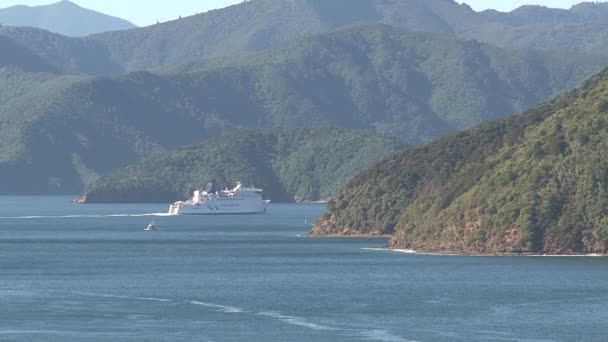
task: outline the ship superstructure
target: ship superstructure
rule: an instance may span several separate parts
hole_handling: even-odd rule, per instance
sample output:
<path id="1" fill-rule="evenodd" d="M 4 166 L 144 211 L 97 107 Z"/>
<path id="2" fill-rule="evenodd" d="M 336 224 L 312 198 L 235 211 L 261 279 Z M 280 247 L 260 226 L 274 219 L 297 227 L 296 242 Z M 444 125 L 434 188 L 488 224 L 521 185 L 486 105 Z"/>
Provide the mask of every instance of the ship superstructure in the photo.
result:
<path id="1" fill-rule="evenodd" d="M 235 214 L 256 214 L 266 212 L 269 201 L 264 201 L 262 196 L 263 190 L 255 188 L 244 188 L 239 181 L 234 189 L 227 189 L 215 192 L 213 183 L 208 184 L 205 191 L 196 190 L 193 195 L 189 200 L 176 202 L 171 205 L 169 210 L 169 214 L 178 215 L 202 215 Z"/>

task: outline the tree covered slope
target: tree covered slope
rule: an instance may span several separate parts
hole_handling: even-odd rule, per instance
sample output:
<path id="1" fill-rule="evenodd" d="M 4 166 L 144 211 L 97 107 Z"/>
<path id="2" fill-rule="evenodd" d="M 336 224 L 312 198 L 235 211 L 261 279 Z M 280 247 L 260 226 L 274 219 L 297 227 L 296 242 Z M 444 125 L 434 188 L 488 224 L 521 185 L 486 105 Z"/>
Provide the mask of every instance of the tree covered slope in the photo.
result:
<path id="1" fill-rule="evenodd" d="M 124 67 L 112 60 L 106 48 L 97 43 L 82 39 L 72 38 L 40 29 L 27 27 L 0 27 L 0 37 L 4 41 L 10 41 L 15 47 L 2 54 L 15 55 L 11 50 L 20 51 L 29 54 L 34 55 L 41 60 L 40 65 L 51 65 L 56 72 L 66 74 L 76 74 L 99 75 L 115 74 L 124 72 Z"/>
<path id="2" fill-rule="evenodd" d="M 453 38 L 472 39 L 507 48 L 524 48 L 545 49 L 564 52 L 608 53 L 606 40 L 608 13 L 608 5 L 601 3 L 582 3 L 568 10 L 547 8 L 540 6 L 524 6 L 506 14 L 493 11 L 475 12 L 469 6 L 449 0 L 252 0 L 226 8 L 135 30 L 111 32 L 94 36 L 90 39 L 106 47 L 114 60 L 128 70 L 137 70 L 184 63 L 201 59 L 227 56 L 271 48 L 299 38 L 360 24 L 384 24 L 411 31 L 440 33 Z"/>
<path id="3" fill-rule="evenodd" d="M 136 163 L 103 177 L 89 186 L 85 194 L 87 202 L 168 202 L 185 198 L 211 180 L 215 180 L 218 185 L 228 186 L 240 179 L 247 185 L 255 185 L 263 188 L 266 197 L 279 202 L 299 200 L 319 200 L 331 197 L 355 174 L 404 147 L 396 139 L 378 136 L 367 132 L 327 128 L 261 129 L 242 130 L 232 134 L 175 150 L 153 154 Z"/>
<path id="4" fill-rule="evenodd" d="M 0 132 L 12 138 L 0 141 L 0 166 L 7 177 L 2 177 L 0 191 L 7 193 L 76 193 L 91 179 L 132 162 L 153 151 L 176 148 L 246 127 L 294 127 L 328 125 L 344 128 L 372 130 L 382 135 L 396 136 L 406 143 L 419 143 L 481 122 L 524 110 L 574 85 L 603 66 L 604 60 L 593 56 L 502 50 L 478 43 L 457 41 L 431 34 L 404 32 L 384 25 L 371 25 L 323 34 L 300 40 L 281 48 L 244 57 L 215 62 L 190 65 L 184 69 L 162 74 L 143 72 L 101 77 L 64 76 L 6 71 L 0 75 L 11 92 L 0 105 Z M 11 175 L 23 175 L 21 183 L 12 181 Z"/>
<path id="5" fill-rule="evenodd" d="M 553 9 L 537 6 L 525 6 L 508 13 L 492 11 L 476 12 L 466 5 L 450 0 L 251 0 L 229 7 L 142 28 L 102 33 L 82 38 L 61 38 L 51 35 L 42 36 L 39 32 L 33 34 L 23 27 L 0 31 L 4 35 L 9 35 L 34 51 L 43 49 L 48 55 L 61 55 L 65 51 L 80 64 L 91 61 L 87 68 L 75 63 L 88 73 L 112 73 L 120 70 L 135 71 L 180 64 L 211 58 L 230 56 L 277 47 L 300 38 L 361 24 L 384 24 L 411 31 L 439 33 L 451 38 L 472 39 L 507 48 L 528 48 L 553 50 L 563 52 L 608 53 L 606 39 L 608 7 L 600 3 L 584 3 L 569 10 Z M 15 35 L 15 30 L 26 30 L 28 34 Z M 89 70 L 96 64 L 100 65 L 96 70 Z M 72 7 L 64 2 L 65 7 Z"/>
<path id="6" fill-rule="evenodd" d="M 3 51 L 0 55 L 0 68 L 15 68 L 27 72 L 46 72 L 53 73 L 57 71 L 54 67 L 43 58 L 26 48 L 17 43 L 8 37 L 0 36 L 0 51 Z"/>
<path id="7" fill-rule="evenodd" d="M 413 148 L 377 165 L 357 176 L 347 185 L 312 231 L 316 235 L 333 234 L 394 233 L 390 247 L 432 252 L 496 253 L 608 253 L 608 148 L 608 71 L 604 71 L 577 89 L 522 115 L 485 124 L 462 133 L 446 137 L 432 143 Z"/>

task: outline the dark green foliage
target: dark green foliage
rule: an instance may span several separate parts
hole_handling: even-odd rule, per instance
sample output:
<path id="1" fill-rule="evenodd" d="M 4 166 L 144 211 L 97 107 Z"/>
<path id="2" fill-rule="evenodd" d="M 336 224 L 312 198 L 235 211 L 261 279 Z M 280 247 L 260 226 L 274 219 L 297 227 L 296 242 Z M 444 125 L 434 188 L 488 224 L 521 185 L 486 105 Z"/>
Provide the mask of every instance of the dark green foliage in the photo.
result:
<path id="1" fill-rule="evenodd" d="M 597 53 L 608 53 L 605 42 L 608 13 L 605 4 L 588 4 L 577 6 L 569 11 L 530 6 L 508 13 L 488 11 L 477 13 L 467 6 L 448 0 L 252 0 L 223 9 L 138 29 L 109 32 L 78 39 L 59 38 L 49 34 L 42 40 L 38 32 L 14 36 L 14 32 L 0 32 L 20 38 L 18 42 L 34 51 L 44 50 L 48 56 L 60 56 L 66 51 L 70 50 L 70 57 L 74 59 L 70 64 L 70 71 L 79 70 L 91 74 L 108 73 L 124 70 L 134 71 L 191 62 L 206 58 L 230 56 L 276 47 L 299 38 L 360 24 L 385 24 L 407 30 L 440 33 L 453 38 L 472 39 L 506 47 L 545 49 L 560 51 Z"/>
<path id="2" fill-rule="evenodd" d="M 211 180 L 215 180 L 221 186 L 231 186 L 236 180 L 242 180 L 247 185 L 255 185 L 264 188 L 266 196 L 274 201 L 317 200 L 331 197 L 357 172 L 395 152 L 403 146 L 394 139 L 384 138 L 368 133 L 330 128 L 304 129 L 268 129 L 246 130 L 173 151 L 154 154 L 137 163 L 103 177 L 89 186 L 86 192 L 87 202 L 167 202 L 185 198 Z"/>
<path id="3" fill-rule="evenodd" d="M 106 48 L 97 43 L 82 39 L 71 38 L 39 29 L 26 27 L 0 27 L 0 37 L 5 37 L 11 40 L 12 43 L 19 46 L 21 50 L 26 51 L 30 54 L 35 55 L 42 60 L 41 65 L 51 65 L 56 72 L 74 74 L 82 74 L 99 75 L 117 73 L 124 71 L 123 67 L 111 60 Z M 26 69 L 26 71 L 37 71 L 30 69 Z"/>
<path id="4" fill-rule="evenodd" d="M 476 13 L 469 7 L 450 0 L 253 0 L 226 8 L 137 30 L 104 33 L 91 38 L 107 47 L 115 60 L 129 70 L 136 70 L 161 66 L 180 64 L 206 57 L 221 57 L 270 48 L 302 37 L 363 23 L 381 23 L 408 30 L 439 33 L 461 38 L 478 40 L 499 46 L 577 52 L 608 53 L 606 42 L 608 7 L 600 3 L 584 3 L 569 10 L 553 9 L 536 6 L 525 6 L 510 13 L 498 13 L 491 11 Z"/>
<path id="5" fill-rule="evenodd" d="M 0 51 L 3 51 L 0 55 L 0 68 L 16 68 L 28 72 L 56 72 L 56 69 L 54 68 L 45 60 L 39 56 L 6 37 L 0 35 Z"/>
<path id="6" fill-rule="evenodd" d="M 314 232 L 324 234 L 348 230 L 366 233 L 380 230 L 387 233 L 395 233 L 391 246 L 432 251 L 485 252 L 608 253 L 608 112 L 605 105 L 608 94 L 608 70 L 588 82 L 581 88 L 520 116 L 485 124 L 460 134 L 449 136 L 429 144 L 413 148 L 376 166 L 354 178 L 334 201 Z"/>
<path id="7" fill-rule="evenodd" d="M 197 60 L 203 57 L 209 58 L 225 56 L 275 47 L 298 38 L 363 23 L 384 23 L 411 30 L 448 33 L 452 31 L 451 22 L 457 17 L 473 15 L 472 11 L 451 1 L 405 0 L 380 1 L 376 0 L 254 0 L 210 12 L 136 30 L 110 32 L 93 36 L 89 39 L 107 46 L 115 61 L 119 62 L 129 70 L 136 70 L 168 65 L 174 65 Z"/>
<path id="8" fill-rule="evenodd" d="M 608 45 L 606 44 L 608 32 L 608 26 L 603 21 L 602 23 L 590 22 L 578 23 L 557 25 L 553 24 L 537 25 L 518 27 L 507 27 L 493 24 L 483 26 L 462 34 L 462 38 L 474 39 L 501 47 L 544 50 L 555 51 L 574 51 L 601 54 L 608 54 Z"/>
<path id="9" fill-rule="evenodd" d="M 314 36 L 275 50 L 213 62 L 192 64 L 169 73 L 157 74 L 141 72 L 109 77 L 51 77 L 47 74 L 27 74 L 6 70 L 0 73 L 0 87 L 5 87 L 0 106 L 0 132 L 7 138 L 0 142 L 0 166 L 6 171 L 0 182 L 0 192 L 9 193 L 51 192 L 73 193 L 82 191 L 83 185 L 103 174 L 137 160 L 148 153 L 194 143 L 245 127 L 294 127 L 328 125 L 344 128 L 370 129 L 382 135 L 396 136 L 407 143 L 417 143 L 488 120 L 520 111 L 571 87 L 603 65 L 603 59 L 581 55 L 551 54 L 536 52 L 509 52 L 473 42 L 462 42 L 423 33 L 407 33 L 383 25 L 373 25 Z"/>

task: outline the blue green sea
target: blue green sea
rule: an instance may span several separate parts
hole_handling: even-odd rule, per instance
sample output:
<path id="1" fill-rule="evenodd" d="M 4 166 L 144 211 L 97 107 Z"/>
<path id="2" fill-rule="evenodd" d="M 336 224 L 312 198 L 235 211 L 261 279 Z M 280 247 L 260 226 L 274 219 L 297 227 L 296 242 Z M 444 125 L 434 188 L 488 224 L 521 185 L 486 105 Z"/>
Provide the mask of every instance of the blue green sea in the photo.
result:
<path id="1" fill-rule="evenodd" d="M 311 222 L 324 212 L 324 205 L 274 204 L 268 214 L 253 216 L 167 217 L 167 205 L 79 205 L 70 203 L 68 197 L 0 197 L 0 341 L 195 341 L 210 342 L 233 341 L 366 341 L 402 342 L 469 341 L 608 341 L 608 259 L 599 257 L 477 257 L 414 255 L 378 250 L 386 245 L 386 239 L 321 239 L 305 237 Z M 154 220 L 159 228 L 158 232 L 147 232 L 143 229 Z"/>

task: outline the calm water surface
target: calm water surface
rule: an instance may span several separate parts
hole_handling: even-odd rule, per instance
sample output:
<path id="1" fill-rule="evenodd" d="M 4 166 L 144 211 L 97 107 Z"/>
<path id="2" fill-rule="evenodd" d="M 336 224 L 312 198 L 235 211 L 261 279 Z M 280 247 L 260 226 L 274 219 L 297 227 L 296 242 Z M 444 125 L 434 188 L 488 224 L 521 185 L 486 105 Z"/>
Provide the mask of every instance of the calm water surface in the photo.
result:
<path id="1" fill-rule="evenodd" d="M 274 205 L 268 215 L 220 217 L 166 217 L 145 215 L 167 211 L 165 205 L 73 205 L 65 197 L 0 197 L 0 341 L 370 341 L 402 342 L 411 341 L 608 341 L 608 258 L 535 258 L 455 257 L 411 255 L 365 249 L 385 246 L 386 240 L 314 239 L 298 237 L 309 229 L 303 222 L 322 215 L 324 205 Z M 154 219 L 160 228 L 160 232 L 146 232 L 142 229 Z"/>

